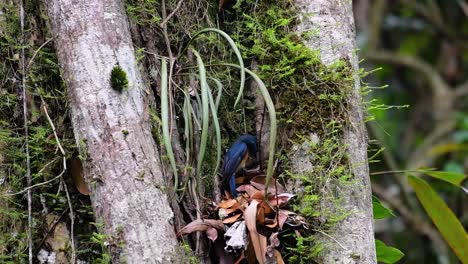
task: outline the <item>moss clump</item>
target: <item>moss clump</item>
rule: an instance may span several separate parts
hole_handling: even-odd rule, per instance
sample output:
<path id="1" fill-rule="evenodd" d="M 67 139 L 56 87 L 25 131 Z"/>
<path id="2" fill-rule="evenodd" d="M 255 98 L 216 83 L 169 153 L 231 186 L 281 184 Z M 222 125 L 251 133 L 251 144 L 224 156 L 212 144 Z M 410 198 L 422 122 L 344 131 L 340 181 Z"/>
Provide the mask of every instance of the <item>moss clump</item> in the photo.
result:
<path id="1" fill-rule="evenodd" d="M 128 88 L 128 81 L 127 74 L 119 65 L 115 65 L 112 70 L 110 78 L 111 86 L 115 91 L 121 92 L 126 89 Z"/>

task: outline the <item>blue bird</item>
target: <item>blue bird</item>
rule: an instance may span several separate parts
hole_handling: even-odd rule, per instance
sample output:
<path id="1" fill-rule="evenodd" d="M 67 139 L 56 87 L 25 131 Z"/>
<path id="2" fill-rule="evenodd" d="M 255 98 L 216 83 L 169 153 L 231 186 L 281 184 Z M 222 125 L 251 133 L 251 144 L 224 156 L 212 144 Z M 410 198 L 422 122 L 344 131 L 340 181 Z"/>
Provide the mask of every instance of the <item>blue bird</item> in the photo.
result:
<path id="1" fill-rule="evenodd" d="M 258 150 L 257 141 L 256 137 L 246 134 L 239 137 L 232 145 L 228 150 L 225 155 L 222 169 L 222 173 L 223 179 L 228 181 L 230 192 L 233 197 L 235 197 L 238 195 L 236 189 L 235 177 L 237 171 L 245 167 L 247 161 L 250 156 L 257 158 L 257 154 Z"/>

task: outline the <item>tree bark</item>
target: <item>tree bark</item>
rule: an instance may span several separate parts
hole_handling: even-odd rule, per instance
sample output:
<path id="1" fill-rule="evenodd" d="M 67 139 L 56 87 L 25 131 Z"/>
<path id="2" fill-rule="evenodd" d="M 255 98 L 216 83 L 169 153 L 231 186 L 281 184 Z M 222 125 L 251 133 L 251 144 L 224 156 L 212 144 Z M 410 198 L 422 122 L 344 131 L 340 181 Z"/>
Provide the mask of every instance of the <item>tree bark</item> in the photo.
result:
<path id="1" fill-rule="evenodd" d="M 360 93 L 360 80 L 356 73 L 354 88 L 349 97 L 349 126 L 345 128 L 343 142 L 347 147 L 349 159 L 356 184 L 352 184 L 341 186 L 330 186 L 329 191 L 338 190 L 344 200 L 342 205 L 346 211 L 352 213 L 337 225 L 332 237 L 336 238 L 347 250 L 338 246 L 327 249 L 323 256 L 323 263 L 376 263 L 370 181 L 367 157 L 367 133 L 363 121 L 363 116 Z M 313 30 L 318 33 L 306 42 L 310 48 L 320 50 L 322 62 L 328 66 L 338 59 L 346 59 L 357 73 L 358 67 L 358 59 L 354 53 L 355 47 L 355 33 L 352 9 L 352 1 L 344 0 L 317 0 L 313 1 L 301 0 L 295 0 L 302 12 L 301 17 L 301 22 L 297 30 L 301 32 Z"/>
<path id="2" fill-rule="evenodd" d="M 169 205 L 166 191 L 167 179 L 163 178 L 158 152 L 150 131 L 148 110 L 144 102 L 145 88 L 137 66 L 129 30 L 121 1 L 105 0 L 52 0 L 47 3 L 47 9 L 55 36 L 55 42 L 63 77 L 68 87 L 68 93 L 71 103 L 74 133 L 81 155 L 86 157 L 84 164 L 85 177 L 91 191 L 91 198 L 98 225 L 103 223 L 103 230 L 108 237 L 110 251 L 113 263 L 125 262 L 132 263 L 179 263 L 176 258 L 177 242 L 173 225 L 173 213 Z M 129 84 L 127 89 L 119 92 L 110 87 L 111 70 L 118 64 L 126 73 Z"/>

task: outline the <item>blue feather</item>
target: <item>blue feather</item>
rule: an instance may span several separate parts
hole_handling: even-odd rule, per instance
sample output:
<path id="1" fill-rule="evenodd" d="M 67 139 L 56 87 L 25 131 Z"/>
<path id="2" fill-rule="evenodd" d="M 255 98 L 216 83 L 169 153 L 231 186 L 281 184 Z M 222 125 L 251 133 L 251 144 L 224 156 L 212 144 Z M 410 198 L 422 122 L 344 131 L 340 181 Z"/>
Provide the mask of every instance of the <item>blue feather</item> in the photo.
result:
<path id="1" fill-rule="evenodd" d="M 229 188 L 231 193 L 235 198 L 237 195 L 235 180 L 235 175 L 238 170 L 245 166 L 244 161 L 248 159 L 249 154 L 255 157 L 258 151 L 257 145 L 257 141 L 255 137 L 250 135 L 243 135 L 238 138 L 228 150 L 224 157 L 224 161 L 222 171 L 223 178 L 229 182 Z"/>
<path id="2" fill-rule="evenodd" d="M 233 197 L 237 197 L 238 194 L 236 190 L 236 185 L 235 174 L 234 174 L 230 176 L 229 183 L 230 192 Z"/>

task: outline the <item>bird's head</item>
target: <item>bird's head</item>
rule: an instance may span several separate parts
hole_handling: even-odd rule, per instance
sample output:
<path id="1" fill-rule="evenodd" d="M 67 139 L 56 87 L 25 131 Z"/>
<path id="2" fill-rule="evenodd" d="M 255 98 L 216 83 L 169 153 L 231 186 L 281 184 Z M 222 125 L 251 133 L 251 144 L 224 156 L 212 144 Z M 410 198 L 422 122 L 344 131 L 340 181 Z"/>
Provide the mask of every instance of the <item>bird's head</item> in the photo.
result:
<path id="1" fill-rule="evenodd" d="M 257 138 L 254 136 L 247 134 L 243 135 L 238 138 L 238 141 L 240 141 L 246 144 L 249 152 L 250 156 L 253 157 L 257 158 L 258 147 L 257 142 Z"/>

